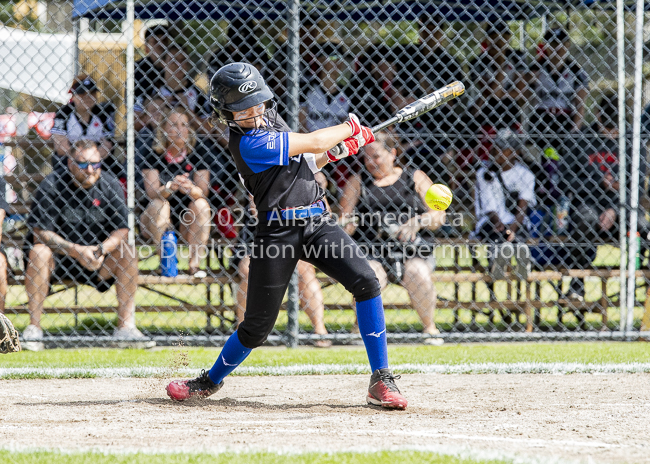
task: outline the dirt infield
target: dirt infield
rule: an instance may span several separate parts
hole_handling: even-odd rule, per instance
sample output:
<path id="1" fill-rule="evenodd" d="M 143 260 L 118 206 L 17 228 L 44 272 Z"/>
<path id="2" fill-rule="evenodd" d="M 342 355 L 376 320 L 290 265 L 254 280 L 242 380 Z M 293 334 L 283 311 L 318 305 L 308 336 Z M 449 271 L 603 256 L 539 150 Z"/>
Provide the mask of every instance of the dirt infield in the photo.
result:
<path id="1" fill-rule="evenodd" d="M 292 451 L 335 451 L 400 447 L 424 447 L 446 451 L 463 448 L 518 455 L 543 461 L 563 460 L 589 462 L 650 462 L 650 374 L 609 375 L 498 375 L 404 375 L 398 384 L 411 403 L 405 412 L 387 412 L 365 405 L 364 395 L 368 376 L 231 377 L 214 399 L 172 404 L 164 394 L 164 379 L 0 380 L 0 446 L 18 449 L 29 447 L 80 449 L 171 451 L 275 450 Z"/>

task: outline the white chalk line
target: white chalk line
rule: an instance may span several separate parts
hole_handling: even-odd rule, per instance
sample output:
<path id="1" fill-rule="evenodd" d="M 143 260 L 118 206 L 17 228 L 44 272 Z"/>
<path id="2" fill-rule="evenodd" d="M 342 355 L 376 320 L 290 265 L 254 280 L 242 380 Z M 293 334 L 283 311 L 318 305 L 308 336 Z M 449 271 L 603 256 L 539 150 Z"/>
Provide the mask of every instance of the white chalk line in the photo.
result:
<path id="1" fill-rule="evenodd" d="M 400 364 L 392 366 L 395 373 L 412 374 L 553 374 L 557 375 L 570 374 L 627 374 L 650 373 L 650 363 L 591 364 L 579 363 L 470 363 L 453 365 L 431 364 Z M 199 372 L 199 368 L 139 367 L 105 368 L 73 368 L 13 367 L 11 368 L 0 368 L 0 379 L 15 377 L 72 378 L 94 377 L 99 378 L 131 378 L 164 377 L 175 375 L 183 375 L 194 376 Z M 241 366 L 232 374 L 237 375 L 261 375 L 280 376 L 303 375 L 370 374 L 369 366 L 362 364 L 299 364 L 286 366 Z"/>

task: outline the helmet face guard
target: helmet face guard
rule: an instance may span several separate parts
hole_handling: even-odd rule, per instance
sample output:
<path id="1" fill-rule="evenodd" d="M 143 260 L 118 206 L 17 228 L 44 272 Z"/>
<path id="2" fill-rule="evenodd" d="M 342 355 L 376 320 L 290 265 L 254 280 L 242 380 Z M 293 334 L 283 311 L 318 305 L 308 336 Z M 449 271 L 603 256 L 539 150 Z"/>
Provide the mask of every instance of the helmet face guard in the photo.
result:
<path id="1" fill-rule="evenodd" d="M 221 121 L 233 128 L 240 126 L 234 121 L 233 113 L 247 109 L 273 100 L 273 94 L 256 68 L 248 63 L 231 63 L 221 68 L 216 72 L 211 81 L 210 100 L 212 108 Z M 275 105 L 268 105 L 264 115 L 268 112 L 275 112 Z"/>
<path id="2" fill-rule="evenodd" d="M 237 132 L 243 134 L 253 135 L 264 129 L 266 125 L 273 125 L 275 124 L 277 117 L 277 102 L 273 99 L 263 103 L 266 107 L 261 115 L 235 120 L 232 112 L 225 110 L 217 110 L 213 104 L 213 108 L 215 111 L 214 116 L 217 116 L 219 121 L 227 125 L 231 131 Z M 249 120 L 262 117 L 266 122 L 265 126 L 248 127 L 244 127 L 239 123 Z"/>

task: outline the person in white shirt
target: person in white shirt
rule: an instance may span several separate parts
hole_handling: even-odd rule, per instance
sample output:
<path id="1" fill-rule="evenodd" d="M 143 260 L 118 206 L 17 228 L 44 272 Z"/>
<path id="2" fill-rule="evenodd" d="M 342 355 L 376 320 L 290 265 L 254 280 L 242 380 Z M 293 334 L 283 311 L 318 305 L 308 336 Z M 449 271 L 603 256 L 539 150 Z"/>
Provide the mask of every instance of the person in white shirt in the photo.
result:
<path id="1" fill-rule="evenodd" d="M 527 166 L 519 160 L 519 151 L 523 145 L 522 137 L 510 129 L 502 129 L 497 133 L 492 151 L 492 160 L 489 165 L 477 170 L 475 192 L 475 209 L 477 220 L 475 232 L 476 236 L 493 244 L 524 241 L 528 234 L 529 222 L 527 210 L 536 204 L 535 189 L 535 176 Z M 509 260 L 496 259 L 491 263 L 493 278 L 497 279 L 502 277 L 503 269 Z M 527 252 L 524 260 L 519 260 L 520 253 L 517 251 L 518 275 L 524 274 L 529 262 Z M 495 258 L 502 256 L 495 252 Z"/>
<path id="2" fill-rule="evenodd" d="M 475 209 L 477 218 L 476 235 L 482 238 L 497 241 L 514 241 L 518 235 L 525 236 L 528 228 L 527 208 L 536 204 L 535 193 L 535 177 L 529 168 L 519 160 L 518 151 L 522 146 L 522 141 L 519 135 L 509 129 L 502 129 L 497 133 L 493 150 L 493 162 L 479 169 L 477 175 L 475 193 Z"/>

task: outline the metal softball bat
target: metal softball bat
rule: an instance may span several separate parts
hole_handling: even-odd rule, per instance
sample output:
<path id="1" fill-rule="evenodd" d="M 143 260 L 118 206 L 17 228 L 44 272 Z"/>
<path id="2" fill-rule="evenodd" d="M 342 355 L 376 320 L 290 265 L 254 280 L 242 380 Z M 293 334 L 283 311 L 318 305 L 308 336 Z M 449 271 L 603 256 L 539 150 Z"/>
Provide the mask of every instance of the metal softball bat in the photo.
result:
<path id="1" fill-rule="evenodd" d="M 396 115 L 389 119 L 377 125 L 372 128 L 373 133 L 381 130 L 394 124 L 399 123 L 413 119 L 444 104 L 457 97 L 465 93 L 465 87 L 460 81 L 456 81 L 445 86 L 425 96 L 397 111 Z"/>
<path id="2" fill-rule="evenodd" d="M 465 87 L 463 83 L 459 81 L 455 81 L 425 96 L 399 110 L 393 117 L 371 128 L 374 134 L 392 125 L 413 119 L 444 104 L 457 97 L 463 95 L 465 91 Z M 330 150 L 330 153 L 336 156 L 341 149 L 340 144 Z"/>

